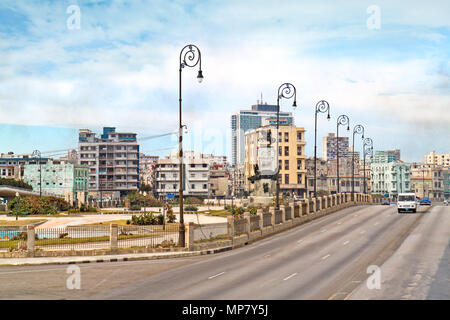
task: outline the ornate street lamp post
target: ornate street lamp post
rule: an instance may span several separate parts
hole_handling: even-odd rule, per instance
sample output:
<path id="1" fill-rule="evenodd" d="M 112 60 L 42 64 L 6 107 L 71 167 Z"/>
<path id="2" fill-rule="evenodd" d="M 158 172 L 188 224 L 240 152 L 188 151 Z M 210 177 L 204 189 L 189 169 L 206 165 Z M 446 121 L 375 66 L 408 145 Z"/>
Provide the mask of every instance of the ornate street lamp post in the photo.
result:
<path id="1" fill-rule="evenodd" d="M 41 152 L 38 150 L 34 150 L 32 154 L 32 157 L 40 159 L 39 160 L 39 175 L 40 179 L 39 188 L 39 195 L 41 198 L 42 194 L 42 178 L 41 161 Z"/>
<path id="2" fill-rule="evenodd" d="M 364 194 L 368 193 L 367 192 L 366 185 L 366 165 L 365 161 L 367 156 L 373 156 L 373 140 L 370 138 L 365 138 L 363 144 L 363 157 L 364 175 Z"/>
<path id="3" fill-rule="evenodd" d="M 337 119 L 337 131 L 336 142 L 336 146 L 337 158 L 336 156 L 337 164 L 337 194 L 341 193 L 340 192 L 340 186 L 339 167 L 339 126 L 342 125 L 347 125 L 347 131 L 351 130 L 350 129 L 349 124 L 349 117 L 346 115 L 340 115 Z"/>
<path id="4" fill-rule="evenodd" d="M 314 197 L 317 197 L 317 193 L 316 195 L 317 189 L 317 163 L 316 165 L 317 159 L 317 116 L 319 112 L 322 113 L 328 112 L 327 119 L 330 120 L 329 105 L 328 101 L 322 100 L 316 104 L 315 111 L 315 134 L 314 155 Z"/>
<path id="5" fill-rule="evenodd" d="M 352 149 L 352 200 L 354 200 L 354 186 L 355 172 L 354 168 L 355 158 L 355 134 L 362 134 L 362 139 L 364 139 L 364 127 L 361 125 L 356 125 L 354 128 L 353 132 Z"/>
<path id="6" fill-rule="evenodd" d="M 296 102 L 296 90 L 295 86 L 290 83 L 284 83 L 278 88 L 277 101 L 277 148 L 276 152 L 277 156 L 277 161 L 276 184 L 276 209 L 279 210 L 279 199 L 280 179 L 279 174 L 280 170 L 279 159 L 279 131 L 279 121 L 280 103 L 280 99 L 284 98 L 287 99 L 295 98 L 292 106 L 294 109 L 297 107 Z"/>
<path id="7" fill-rule="evenodd" d="M 180 52 L 179 69 L 179 155 L 179 202 L 180 213 L 179 234 L 179 246 L 184 248 L 185 244 L 185 231 L 183 209 L 183 157 L 182 134 L 183 125 L 182 122 L 182 69 L 185 67 L 194 67 L 199 65 L 199 69 L 197 77 L 200 84 L 203 80 L 203 76 L 201 66 L 201 53 L 198 47 L 194 45 L 190 44 L 185 46 Z"/>

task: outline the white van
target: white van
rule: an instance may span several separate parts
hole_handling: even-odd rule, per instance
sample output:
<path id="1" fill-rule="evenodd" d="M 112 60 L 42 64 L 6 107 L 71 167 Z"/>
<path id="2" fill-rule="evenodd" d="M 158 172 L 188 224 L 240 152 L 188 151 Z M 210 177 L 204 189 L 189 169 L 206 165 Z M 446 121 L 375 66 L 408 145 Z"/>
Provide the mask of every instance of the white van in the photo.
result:
<path id="1" fill-rule="evenodd" d="M 397 205 L 398 213 L 405 212 L 416 212 L 417 208 L 416 197 L 415 193 L 400 193 L 398 196 Z"/>

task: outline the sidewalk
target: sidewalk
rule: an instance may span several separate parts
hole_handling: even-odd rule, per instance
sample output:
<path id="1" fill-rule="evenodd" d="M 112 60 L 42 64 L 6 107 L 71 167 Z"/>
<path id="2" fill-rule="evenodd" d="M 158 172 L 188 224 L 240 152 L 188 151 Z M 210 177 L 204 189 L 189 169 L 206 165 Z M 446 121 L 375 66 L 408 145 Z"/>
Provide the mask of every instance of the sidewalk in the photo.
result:
<path id="1" fill-rule="evenodd" d="M 0 258 L 0 266 L 38 265 L 59 264 L 99 263 L 104 262 L 112 262 L 131 261 L 144 260 L 165 259 L 183 257 L 187 257 L 204 255 L 217 253 L 230 250 L 233 247 L 225 247 L 198 251 L 178 252 L 145 253 L 129 254 L 124 254 L 96 256 L 81 256 L 59 257 L 44 257 L 22 258 Z"/>

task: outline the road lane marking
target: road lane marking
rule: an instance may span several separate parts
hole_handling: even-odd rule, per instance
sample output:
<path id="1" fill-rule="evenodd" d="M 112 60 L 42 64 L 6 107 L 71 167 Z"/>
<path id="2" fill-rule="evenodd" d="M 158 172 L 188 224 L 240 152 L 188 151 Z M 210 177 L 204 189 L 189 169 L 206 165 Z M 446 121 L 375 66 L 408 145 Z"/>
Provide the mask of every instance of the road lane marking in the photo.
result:
<path id="1" fill-rule="evenodd" d="M 364 234 L 365 232 L 365 230 L 364 230 L 360 232 L 360 234 Z"/>
<path id="2" fill-rule="evenodd" d="M 322 233 L 326 231 L 326 229 L 324 229 L 320 231 Z"/>
<path id="3" fill-rule="evenodd" d="M 270 254 L 268 254 L 263 257 L 266 258 L 270 257 Z"/>
<path id="4" fill-rule="evenodd" d="M 297 273 L 294 273 L 289 276 L 283 279 L 285 281 L 297 275 Z"/>
<path id="5" fill-rule="evenodd" d="M 324 260 L 328 258 L 329 256 L 330 258 L 330 254 L 325 255 L 327 256 L 322 257 L 322 260 Z"/>
<path id="6" fill-rule="evenodd" d="M 342 222 L 338 222 L 337 225 L 343 224 L 342 223 Z"/>
<path id="7" fill-rule="evenodd" d="M 297 243 L 300 243 L 304 241 L 304 239 L 300 239 L 302 240 L 297 241 Z"/>
<path id="8" fill-rule="evenodd" d="M 379 222 L 377 222 L 373 225 L 375 226 L 379 224 Z"/>
<path id="9" fill-rule="evenodd" d="M 350 241 L 349 242 L 348 240 L 344 242 L 343 245 L 347 245 Z"/>
<path id="10" fill-rule="evenodd" d="M 220 273 L 209 277 L 208 279 L 212 279 L 224 274 L 226 272 L 222 272 Z"/>

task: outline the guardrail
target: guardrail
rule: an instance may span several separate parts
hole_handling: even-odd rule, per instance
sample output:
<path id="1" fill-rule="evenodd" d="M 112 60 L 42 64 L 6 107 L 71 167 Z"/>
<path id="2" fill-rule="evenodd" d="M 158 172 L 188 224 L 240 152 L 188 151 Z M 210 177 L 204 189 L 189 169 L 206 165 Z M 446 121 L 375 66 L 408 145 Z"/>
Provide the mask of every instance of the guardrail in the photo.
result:
<path id="1" fill-rule="evenodd" d="M 274 233 L 279 232 L 303 223 L 353 205 L 372 203 L 372 196 L 364 194 L 354 194 L 353 198 L 350 193 L 342 193 L 321 197 L 313 198 L 308 201 L 297 203 L 292 203 L 287 206 L 281 205 L 279 211 L 272 207 L 268 209 L 258 209 L 256 215 L 252 215 L 248 212 L 244 212 L 243 217 L 236 218 L 232 216 L 227 216 L 227 231 L 225 234 L 224 224 L 220 227 L 220 231 L 213 232 L 210 237 L 204 236 L 200 237 L 199 226 L 192 223 L 186 224 L 187 236 L 186 246 L 191 250 L 201 249 L 203 244 L 197 243 L 201 240 L 209 239 L 213 240 L 220 238 L 233 246 L 239 246 Z"/>

